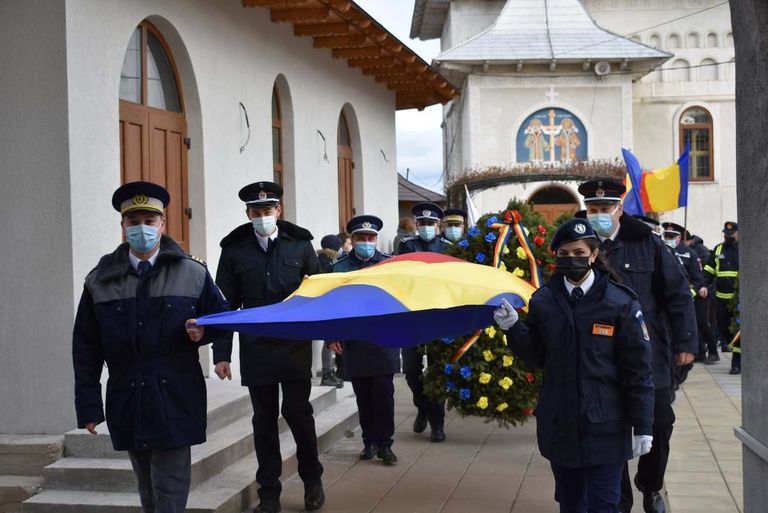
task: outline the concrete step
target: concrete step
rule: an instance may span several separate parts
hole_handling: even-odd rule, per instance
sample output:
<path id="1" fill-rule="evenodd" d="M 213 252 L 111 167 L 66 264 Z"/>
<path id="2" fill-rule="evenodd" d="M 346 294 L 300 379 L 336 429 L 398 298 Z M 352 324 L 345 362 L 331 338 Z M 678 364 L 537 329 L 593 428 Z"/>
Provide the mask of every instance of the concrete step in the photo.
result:
<path id="1" fill-rule="evenodd" d="M 22 508 L 21 503 L 39 491 L 42 486 L 42 477 L 9 475 L 0 475 L 0 513 L 16 513 L 21 512 Z"/>
<path id="2" fill-rule="evenodd" d="M 209 479 L 194 486 L 191 491 L 187 508 L 187 513 L 240 513 L 257 502 L 257 486 L 254 479 L 257 467 L 255 455 L 249 454 L 230 464 Z M 68 490 L 46 489 L 23 503 L 23 513 L 142 513 L 138 496 L 135 491 L 128 492 Z M 326 451 L 339 439 L 358 425 L 357 408 L 354 396 L 348 393 L 342 393 L 338 401 L 315 415 L 319 451 Z M 283 431 L 280 436 L 283 465 L 283 482 L 295 473 L 297 468 L 296 447 L 290 431 Z"/>
<path id="3" fill-rule="evenodd" d="M 251 415 L 252 411 L 248 389 L 235 382 L 227 381 L 222 381 L 217 378 L 206 380 L 207 392 L 207 433 L 210 435 L 225 426 L 246 415 Z M 97 426 L 98 435 L 93 435 L 84 430 L 79 429 L 73 430 L 65 434 L 64 443 L 64 455 L 70 457 L 95 458 L 116 458 L 127 459 L 127 452 L 114 452 L 106 423 Z"/>
<path id="4" fill-rule="evenodd" d="M 100 457 L 96 458 L 76 457 L 65 457 L 45 468 L 43 472 L 46 488 L 68 490 L 112 491 L 117 492 L 132 491 L 136 489 L 136 483 L 131 465 L 124 452 L 118 453 L 113 451 L 112 454 L 121 456 L 116 458 Z M 240 418 L 209 435 L 207 442 L 192 448 L 192 487 L 210 478 L 228 465 L 253 451 L 252 428 L 250 416 L 241 416 Z M 333 405 L 336 401 L 336 389 L 327 387 L 314 387 L 309 397 L 315 411 L 321 412 Z M 288 427 L 281 416 L 278 421 L 281 432 L 289 432 Z"/>
<path id="5" fill-rule="evenodd" d="M 5 435 L 0 435 L 0 474 L 15 475 L 40 476 L 44 467 L 54 462 L 62 456 L 64 439 L 62 435 Z"/>

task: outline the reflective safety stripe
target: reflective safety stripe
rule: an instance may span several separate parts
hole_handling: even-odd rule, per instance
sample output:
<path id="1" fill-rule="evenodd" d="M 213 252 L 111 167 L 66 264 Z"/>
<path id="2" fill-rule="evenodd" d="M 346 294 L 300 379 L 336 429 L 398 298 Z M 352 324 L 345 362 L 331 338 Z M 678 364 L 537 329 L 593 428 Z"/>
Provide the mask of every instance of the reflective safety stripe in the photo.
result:
<path id="1" fill-rule="evenodd" d="M 735 346 L 731 348 L 733 353 L 736 354 L 741 354 L 741 350 L 740 346 Z"/>
<path id="2" fill-rule="evenodd" d="M 714 268 L 708 265 L 707 265 L 705 266 L 704 267 L 704 271 L 705 271 L 713 275 L 717 274 Z"/>
<path id="3" fill-rule="evenodd" d="M 737 278 L 740 272 L 736 271 L 718 271 L 715 275 L 719 278 Z"/>
<path id="4" fill-rule="evenodd" d="M 695 289 L 691 288 L 690 290 L 692 297 L 694 297 L 695 298 L 697 293 Z"/>
<path id="5" fill-rule="evenodd" d="M 731 299 L 735 297 L 735 293 L 716 292 L 715 296 L 719 299 Z"/>

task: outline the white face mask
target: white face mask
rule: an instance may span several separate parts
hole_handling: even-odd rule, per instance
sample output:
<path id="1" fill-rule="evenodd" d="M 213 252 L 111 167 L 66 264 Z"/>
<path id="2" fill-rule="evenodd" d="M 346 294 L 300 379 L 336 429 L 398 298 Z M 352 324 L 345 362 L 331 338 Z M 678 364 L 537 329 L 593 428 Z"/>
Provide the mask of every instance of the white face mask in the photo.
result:
<path id="1" fill-rule="evenodd" d="M 251 219 L 255 233 L 263 237 L 266 237 L 274 233 L 276 226 L 276 216 L 264 216 L 262 217 L 255 217 Z"/>

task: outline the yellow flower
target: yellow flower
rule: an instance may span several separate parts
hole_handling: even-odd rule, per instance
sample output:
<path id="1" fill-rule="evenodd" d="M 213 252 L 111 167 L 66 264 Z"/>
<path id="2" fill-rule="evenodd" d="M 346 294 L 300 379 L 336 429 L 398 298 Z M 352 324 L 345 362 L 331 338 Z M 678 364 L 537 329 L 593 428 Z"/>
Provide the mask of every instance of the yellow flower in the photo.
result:
<path id="1" fill-rule="evenodd" d="M 505 255 L 510 253 L 510 250 L 508 246 L 505 246 L 503 250 L 503 254 L 505 254 Z"/>
<path id="2" fill-rule="evenodd" d="M 508 377 L 505 377 L 497 383 L 501 386 L 505 391 L 508 390 L 513 383 L 513 380 Z"/>
<path id="3" fill-rule="evenodd" d="M 503 271 L 505 271 L 508 269 L 503 261 L 500 263 L 499 269 Z"/>
<path id="4" fill-rule="evenodd" d="M 479 408 L 484 409 L 488 408 L 488 398 L 485 396 L 481 396 L 483 397 L 480 397 L 476 404 Z"/>
<path id="5" fill-rule="evenodd" d="M 514 275 L 518 277 L 523 277 L 525 273 L 523 270 L 517 267 L 516 267 L 513 272 L 513 276 Z"/>
<path id="6" fill-rule="evenodd" d="M 502 363 L 503 367 L 507 367 L 512 366 L 514 362 L 514 358 L 513 357 L 508 355 L 504 355 L 503 357 L 503 361 Z"/>
<path id="7" fill-rule="evenodd" d="M 480 373 L 479 380 L 480 384 L 488 384 L 492 378 L 491 374 L 487 373 Z"/>
<path id="8" fill-rule="evenodd" d="M 496 334 L 496 330 L 494 326 L 488 326 L 484 331 L 487 336 L 491 338 L 494 338 Z"/>
<path id="9" fill-rule="evenodd" d="M 503 334 L 502 339 L 504 345 L 506 346 L 508 345 L 507 338 L 506 334 Z"/>
<path id="10" fill-rule="evenodd" d="M 522 247 L 518 247 L 516 251 L 516 256 L 520 259 L 525 260 L 527 259 L 527 255 L 525 251 Z"/>
<path id="11" fill-rule="evenodd" d="M 486 350 L 482 352 L 484 359 L 488 362 L 489 362 L 495 359 L 495 355 L 493 354 L 491 350 Z"/>
<path id="12" fill-rule="evenodd" d="M 500 404 L 496 407 L 497 412 L 501 412 L 508 408 L 508 404 L 505 402 Z"/>

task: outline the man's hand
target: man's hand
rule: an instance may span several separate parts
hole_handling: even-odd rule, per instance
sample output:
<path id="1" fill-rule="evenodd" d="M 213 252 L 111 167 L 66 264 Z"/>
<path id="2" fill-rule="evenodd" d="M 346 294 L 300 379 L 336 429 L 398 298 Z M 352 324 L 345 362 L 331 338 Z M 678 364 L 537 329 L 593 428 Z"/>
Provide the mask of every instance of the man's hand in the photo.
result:
<path id="1" fill-rule="evenodd" d="M 327 344 L 328 348 L 337 354 L 342 354 L 343 351 L 341 342 L 339 341 L 333 341 Z"/>
<path id="2" fill-rule="evenodd" d="M 85 429 L 90 433 L 94 435 L 98 434 L 96 430 L 97 422 L 90 422 L 86 424 Z"/>
<path id="3" fill-rule="evenodd" d="M 232 378 L 230 366 L 230 362 L 223 361 L 216 364 L 214 370 L 215 374 L 222 380 L 227 379 L 231 380 Z"/>
<path id="4" fill-rule="evenodd" d="M 204 326 L 197 326 L 196 319 L 188 319 L 185 324 L 186 331 L 190 339 L 191 340 L 196 343 L 200 341 L 203 337 L 204 333 Z"/>
<path id="5" fill-rule="evenodd" d="M 708 296 L 708 288 L 706 287 L 701 287 L 698 291 L 698 295 L 702 298 L 707 298 Z"/>
<path id="6" fill-rule="evenodd" d="M 675 355 L 675 364 L 678 366 L 682 366 L 687 365 L 693 362 L 694 357 L 694 353 L 679 353 Z"/>

